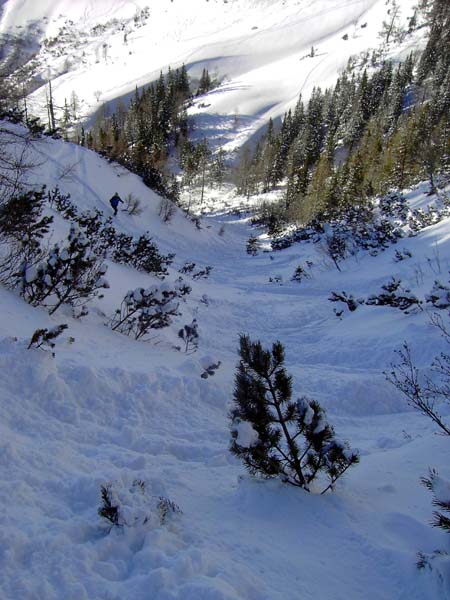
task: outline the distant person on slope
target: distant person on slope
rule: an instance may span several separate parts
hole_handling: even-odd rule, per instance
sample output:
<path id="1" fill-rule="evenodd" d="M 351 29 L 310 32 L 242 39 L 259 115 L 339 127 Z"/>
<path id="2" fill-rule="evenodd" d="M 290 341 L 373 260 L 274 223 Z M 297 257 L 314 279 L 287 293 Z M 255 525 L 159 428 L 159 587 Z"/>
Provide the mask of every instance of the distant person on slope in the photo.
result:
<path id="1" fill-rule="evenodd" d="M 117 192 L 116 192 L 110 200 L 110 203 L 114 211 L 114 216 L 117 216 L 118 211 L 118 207 L 119 203 L 124 203 L 122 199 L 120 197 Z"/>

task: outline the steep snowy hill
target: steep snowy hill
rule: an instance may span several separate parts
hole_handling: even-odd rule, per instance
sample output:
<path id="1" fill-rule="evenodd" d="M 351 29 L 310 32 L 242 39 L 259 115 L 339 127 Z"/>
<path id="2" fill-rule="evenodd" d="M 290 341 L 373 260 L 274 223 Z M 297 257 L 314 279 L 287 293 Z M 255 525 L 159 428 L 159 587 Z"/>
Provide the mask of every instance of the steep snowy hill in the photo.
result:
<path id="1" fill-rule="evenodd" d="M 160 72 L 185 63 L 192 78 L 199 77 L 205 66 L 222 84 L 192 109 L 193 114 L 200 114 L 199 135 L 206 135 L 230 149 L 243 143 L 272 118 L 278 117 L 295 104 L 301 92 L 307 98 L 314 86 L 330 86 L 350 57 L 379 46 L 383 21 L 390 19 L 391 5 L 383 0 L 322 0 L 311 2 L 307 0 L 286 1 L 254 0 L 195 0 L 188 2 L 162 0 L 129 2 L 123 0 L 94 2 L 82 0 L 75 3 L 64 0 L 40 2 L 8 0 L 3 7 L 0 31 L 18 33 L 34 22 L 33 36 L 38 37 L 43 46 L 33 60 L 35 73 L 45 81 L 51 78 L 56 106 L 61 107 L 76 94 L 82 116 L 88 116 L 104 103 L 126 96 L 134 89 L 156 79 Z M 396 21 L 407 29 L 408 20 L 414 13 L 415 0 L 400 0 Z M 399 55 L 419 46 L 422 32 L 407 36 L 403 43 L 384 50 Z M 46 92 L 44 85 L 32 95 L 31 109 L 45 117 Z"/>
<path id="2" fill-rule="evenodd" d="M 140 180 L 87 150 L 59 140 L 41 140 L 31 151 L 38 165 L 28 180 L 36 186 L 58 184 L 80 210 L 94 207 L 109 215 L 108 197 L 114 190 L 131 192 L 141 198 L 145 210 L 138 218 L 120 212 L 115 227 L 135 235 L 149 229 L 163 251 L 177 252 L 167 280 L 173 282 L 185 260 L 214 267 L 207 280 L 184 275 L 194 291 L 181 306 L 182 314 L 170 328 L 155 332 L 150 342 L 139 342 L 111 330 L 109 322 L 126 290 L 155 283 L 155 278 L 109 261 L 109 289 L 94 303 L 87 318 L 73 319 L 65 308 L 50 316 L 41 308 L 34 308 L 0 287 L 0 497 L 4 515 L 0 559 L 0 595 L 2 599 L 169 600 L 277 600 L 313 598 L 340 600 L 450 599 L 445 558 L 435 558 L 433 572 L 416 570 L 416 554 L 446 547 L 445 534 L 430 527 L 431 496 L 418 482 L 431 465 L 447 476 L 447 442 L 424 417 L 412 412 L 383 376 L 403 338 L 410 340 L 417 365 L 424 368 L 444 345 L 424 310 L 406 314 L 392 307 L 362 306 L 337 318 L 328 299 L 331 290 L 345 290 L 357 297 L 374 293 L 394 274 L 422 300 L 437 278 L 445 283 L 449 265 L 450 222 L 449 217 L 373 257 L 364 252 L 342 263 L 339 272 L 328 259 L 321 244 L 298 245 L 279 253 L 246 254 L 248 224 L 227 216 L 206 218 L 200 231 L 179 213 L 168 225 L 158 217 L 158 197 L 144 188 Z M 294 394 L 311 396 L 326 406 L 339 436 L 360 450 L 361 462 L 339 484 L 334 494 L 319 496 L 273 482 L 256 481 L 245 477 L 244 467 L 229 453 L 228 413 L 232 394 L 238 333 L 247 332 L 267 345 L 279 338 L 286 346 L 287 367 L 294 377 Z M 101 485 L 112 485 L 121 501 L 125 526 L 112 528 L 99 515 Z M 55 354 L 27 347 L 34 330 L 67 322 L 69 329 L 56 343 Z M 198 351 L 190 355 L 175 349 L 177 330 L 196 316 L 200 334 Z M 427 197 L 425 186 L 408 192 L 411 209 L 446 200 Z M 52 242 L 64 238 L 69 225 L 53 210 Z M 162 517 L 157 505 L 161 496 L 175 502 L 183 512 Z M 300 283 L 290 280 L 297 266 L 309 262 L 309 277 Z M 222 362 L 214 377 L 201 378 L 205 365 Z M 395 249 L 400 249 L 406 259 L 396 263 Z"/>

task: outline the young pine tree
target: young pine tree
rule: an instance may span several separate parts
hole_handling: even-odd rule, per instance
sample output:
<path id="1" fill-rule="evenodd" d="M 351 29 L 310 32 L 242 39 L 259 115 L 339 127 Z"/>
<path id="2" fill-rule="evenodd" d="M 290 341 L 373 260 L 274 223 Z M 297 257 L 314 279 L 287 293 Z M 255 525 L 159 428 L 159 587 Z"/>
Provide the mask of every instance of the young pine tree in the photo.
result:
<path id="1" fill-rule="evenodd" d="M 359 461 L 358 454 L 336 439 L 333 429 L 326 420 L 324 411 L 316 401 L 303 398 L 292 401 L 292 378 L 284 369 L 284 348 L 280 342 L 274 343 L 271 350 L 265 350 L 259 341 L 253 342 L 243 334 L 240 338 L 240 361 L 235 379 L 234 406 L 231 412 L 232 429 L 231 452 L 241 458 L 250 473 L 266 478 L 279 477 L 285 482 L 309 491 L 312 482 L 322 474 L 327 478 L 321 494 L 333 487 L 337 479 L 342 476 L 349 467 Z"/>

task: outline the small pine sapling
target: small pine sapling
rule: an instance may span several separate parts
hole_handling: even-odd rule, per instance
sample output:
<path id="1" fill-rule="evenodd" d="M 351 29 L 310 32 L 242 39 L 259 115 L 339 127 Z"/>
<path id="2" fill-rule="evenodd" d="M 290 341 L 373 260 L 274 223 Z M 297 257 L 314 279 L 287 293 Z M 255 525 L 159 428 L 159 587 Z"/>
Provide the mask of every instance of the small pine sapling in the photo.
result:
<path id="1" fill-rule="evenodd" d="M 433 519 L 431 522 L 432 526 L 439 528 L 450 534 L 450 518 L 443 513 L 448 513 L 450 516 L 450 481 L 442 479 L 435 469 L 430 469 L 428 477 L 421 478 L 421 482 L 433 495 L 432 504 L 440 510 L 433 511 Z M 448 564 L 450 561 L 448 551 L 438 550 L 430 554 L 419 552 L 417 566 L 420 570 L 429 567 L 432 571 L 433 565 L 436 561 L 440 562 L 445 559 Z"/>
<path id="2" fill-rule="evenodd" d="M 15 288 L 20 280 L 24 264 L 34 268 L 45 256 L 47 251 L 41 246 L 42 241 L 49 231 L 53 217 L 43 215 L 45 201 L 44 188 L 40 191 L 31 191 L 9 198 L 6 202 L 0 203 L 0 283 L 11 288 Z"/>
<path id="3" fill-rule="evenodd" d="M 57 211 L 61 213 L 64 218 L 68 220 L 74 220 L 77 218 L 78 212 L 77 208 L 74 203 L 70 199 L 70 195 L 63 195 L 57 187 L 52 190 L 48 192 L 47 196 L 50 207 L 54 207 Z"/>
<path id="4" fill-rule="evenodd" d="M 112 526 L 119 526 L 119 509 L 117 501 L 111 484 L 101 485 L 101 492 L 102 506 L 98 510 L 98 514 L 103 518 L 109 521 Z"/>
<path id="5" fill-rule="evenodd" d="M 160 496 L 157 502 L 157 508 L 159 513 L 159 517 L 161 525 L 164 525 L 167 521 L 170 515 L 175 514 L 181 514 L 182 512 L 180 508 L 176 503 L 169 499 L 164 497 Z"/>
<path id="6" fill-rule="evenodd" d="M 359 456 L 344 443 L 337 440 L 333 429 L 326 420 L 324 411 L 316 401 L 305 398 L 292 401 L 292 378 L 284 369 L 284 348 L 280 342 L 274 343 L 271 350 L 264 350 L 260 342 L 253 342 L 243 334 L 240 338 L 240 360 L 235 378 L 234 405 L 230 415 L 232 437 L 230 451 L 241 459 L 251 474 L 266 478 L 279 477 L 285 482 L 309 491 L 313 482 L 322 474 L 327 478 L 321 493 L 333 488 L 335 483 L 350 467 L 359 461 Z"/>
<path id="7" fill-rule="evenodd" d="M 127 262 L 137 269 L 154 275 L 163 278 L 168 273 L 167 266 L 171 264 L 173 255 L 169 255 L 165 256 L 160 253 L 158 248 L 150 236 L 147 231 L 147 233 L 141 235 L 138 239 L 133 242 L 131 251 Z"/>
<path id="8" fill-rule="evenodd" d="M 190 274 L 194 280 L 202 278 L 207 279 L 213 267 L 207 265 L 205 268 L 195 271 L 196 263 L 192 262 L 186 262 L 179 270 L 180 273 L 185 274 Z"/>
<path id="9" fill-rule="evenodd" d="M 395 251 L 394 262 L 400 262 L 407 259 L 412 258 L 412 254 L 408 249 L 398 250 L 398 249 Z"/>
<path id="10" fill-rule="evenodd" d="M 342 271 L 341 270 L 338 262 L 344 260 L 347 254 L 347 245 L 346 241 L 343 236 L 333 233 L 333 234 L 325 238 L 325 244 L 326 250 L 329 256 L 332 260 L 338 271 Z"/>
<path id="11" fill-rule="evenodd" d="M 110 523 L 110 530 L 114 527 L 157 527 L 165 524 L 171 514 L 181 514 L 181 510 L 177 504 L 170 499 L 160 496 L 155 496 L 148 493 L 146 482 L 140 479 L 136 479 L 131 484 L 108 483 L 100 487 L 102 505 L 98 509 L 98 515 Z"/>
<path id="12" fill-rule="evenodd" d="M 259 246 L 258 240 L 255 236 L 251 236 L 248 240 L 246 244 L 246 253 L 252 256 L 256 256 L 258 254 Z"/>
<path id="13" fill-rule="evenodd" d="M 304 280 L 305 279 L 310 279 L 311 275 L 305 267 L 301 264 L 299 264 L 296 269 L 291 279 L 291 281 L 295 281 L 300 282 Z"/>
<path id="14" fill-rule="evenodd" d="M 196 264 L 197 263 L 191 262 L 187 262 L 179 269 L 179 273 L 185 274 L 189 274 L 193 272 L 195 268 Z"/>
<path id="15" fill-rule="evenodd" d="M 450 514 L 450 482 L 443 479 L 439 476 L 436 470 L 430 469 L 428 477 L 421 478 L 421 482 L 427 489 L 431 491 L 434 497 L 432 503 L 435 506 Z M 438 510 L 433 512 L 433 518 L 432 525 L 442 529 L 448 533 L 450 533 L 450 518 Z"/>
<path id="16" fill-rule="evenodd" d="M 56 356 L 53 350 L 55 347 L 55 342 L 56 338 L 60 336 L 69 326 L 66 324 L 61 324 L 51 329 L 44 328 L 42 329 L 38 329 L 34 332 L 28 345 L 27 349 L 35 348 L 44 350 L 44 351 L 48 349 L 52 350 L 52 356 Z"/>
<path id="17" fill-rule="evenodd" d="M 213 267 L 209 266 L 207 266 L 202 269 L 199 270 L 192 275 L 194 280 L 197 280 L 201 278 L 207 279 L 212 271 Z"/>
<path id="18" fill-rule="evenodd" d="M 166 197 L 162 197 L 159 206 L 159 215 L 164 223 L 169 223 L 172 219 L 176 212 L 176 206 L 174 202 L 170 199 Z"/>

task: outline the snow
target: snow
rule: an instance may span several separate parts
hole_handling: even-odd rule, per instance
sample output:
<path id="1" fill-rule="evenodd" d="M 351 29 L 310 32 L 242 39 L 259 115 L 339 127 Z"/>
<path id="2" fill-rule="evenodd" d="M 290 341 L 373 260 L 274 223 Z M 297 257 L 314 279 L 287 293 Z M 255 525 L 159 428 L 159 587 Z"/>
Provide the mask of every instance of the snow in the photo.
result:
<path id="1" fill-rule="evenodd" d="M 418 482 L 431 465 L 448 478 L 445 438 L 436 435 L 431 422 L 411 410 L 383 376 L 404 338 L 411 342 L 416 363 L 424 368 L 445 344 L 430 326 L 425 312 L 408 315 L 389 307 L 363 306 L 337 320 L 328 299 L 331 289 L 343 289 L 365 297 L 395 275 L 421 298 L 433 288 L 438 262 L 429 263 L 438 246 L 442 280 L 449 268 L 449 218 L 402 242 L 413 258 L 395 263 L 395 245 L 375 258 L 363 253 L 344 262 L 339 273 L 314 244 L 297 245 L 281 252 L 246 255 L 245 244 L 250 232 L 247 222 L 220 213 L 203 218 L 201 231 L 179 213 L 166 225 L 158 215 L 158 196 L 144 188 L 140 180 L 86 150 L 54 139 L 35 143 L 34 153 L 47 159 L 32 176 L 37 186 L 44 180 L 51 186 L 57 183 L 81 209 L 98 208 L 110 215 L 108 199 L 113 191 L 132 192 L 143 200 L 144 211 L 139 218 L 120 212 L 114 225 L 136 236 L 148 230 L 163 252 L 177 252 L 167 282 L 174 280 L 187 260 L 214 267 L 207 279 L 184 278 L 194 288 L 170 330 L 157 331 L 150 343 L 140 343 L 104 327 L 128 290 L 155 289 L 160 283 L 123 265 L 108 262 L 109 287 L 103 300 L 94 300 L 88 316 L 77 320 L 62 309 L 50 317 L 44 310 L 28 306 L 11 293 L 1 289 L 2 316 L 0 322 L 0 462 L 0 500 L 5 510 L 0 563 L 3 598 L 138 598 L 271 599 L 311 597 L 379 600 L 385 598 L 437 599 L 450 596 L 437 577 L 415 569 L 416 553 L 447 547 L 444 534 L 428 526 L 432 511 L 430 494 Z M 362 462 L 345 475 L 334 493 L 320 497 L 274 482 L 247 479 L 243 467 L 229 452 L 229 417 L 239 333 L 244 332 L 268 345 L 279 338 L 286 347 L 286 367 L 294 378 L 294 397 L 308 396 L 323 404 L 338 436 L 359 450 Z M 150 518 L 146 525 L 109 530 L 96 511 L 101 506 L 100 486 L 111 482 L 120 490 L 137 479 L 145 481 L 151 496 L 164 496 L 179 505 L 183 513 L 163 524 Z M 55 340 L 55 359 L 50 352 L 26 348 L 35 328 L 53 328 L 64 321 L 70 327 Z M 196 317 L 200 330 L 199 351 L 189 356 L 173 349 L 178 329 Z M 68 233 L 69 226 L 55 213 L 52 240 L 58 242 Z M 311 278 L 291 283 L 296 266 L 312 261 Z M 407 192 L 413 207 L 428 201 L 426 185 Z M 239 439 L 251 444 L 255 433 L 243 423 L 239 425 Z M 222 361 L 214 377 L 200 378 L 206 364 Z M 59 172 L 77 157 L 73 177 L 58 179 Z M 154 505 L 130 507 L 131 515 L 141 515 Z M 280 275 L 283 283 L 273 286 L 268 278 Z M 423 276 L 419 282 L 414 273 L 420 268 Z M 200 301 L 207 294 L 209 307 Z M 225 222 L 225 234 L 217 233 Z"/>
<path id="2" fill-rule="evenodd" d="M 34 265 L 30 265 L 32 266 L 27 267 L 25 273 L 25 279 L 27 283 L 31 283 L 36 280 L 37 276 L 37 269 Z"/>
<path id="3" fill-rule="evenodd" d="M 122 197 L 132 193 L 141 200 L 143 211 L 139 218 L 120 211 L 113 225 L 134 237 L 149 231 L 162 253 L 176 253 L 164 289 L 172 290 L 184 263 L 195 260 L 197 267 L 213 266 L 208 278 L 183 277 L 192 288 L 171 328 L 157 331 L 147 344 L 110 330 L 109 322 L 127 293 L 136 297 L 162 289 L 160 280 L 107 260 L 109 288 L 91 303 L 88 315 L 76 320 L 64 306 L 53 315 L 24 303 L 17 295 L 0 287 L 0 500 L 4 517 L 0 535 L 0 600 L 125 600 L 279 600 L 313 598 L 339 600 L 450 599 L 445 559 L 436 571 L 417 571 L 417 553 L 448 549 L 448 536 L 428 524 L 432 514 L 431 494 L 418 481 L 433 467 L 448 481 L 448 439 L 437 435 L 431 421 L 413 411 L 384 377 L 404 339 L 410 342 L 415 363 L 426 371 L 433 357 L 448 348 L 423 311 L 406 315 L 395 308 L 363 305 L 337 319 L 328 298 L 333 289 L 366 298 L 395 276 L 421 300 L 432 290 L 436 279 L 447 284 L 450 261 L 450 218 L 400 242 L 412 257 L 397 263 L 394 245 L 376 257 L 361 253 L 343 262 L 339 273 L 318 244 L 298 244 L 281 252 L 270 252 L 267 236 L 259 235 L 262 250 L 250 257 L 244 249 L 252 230 L 247 218 L 230 214 L 239 201 L 232 189 L 209 190 L 200 230 L 178 210 L 170 223 L 163 223 L 158 214 L 160 198 L 133 175 L 84 148 L 52 139 L 42 139 L 26 152 L 37 164 L 28 176 L 30 185 L 58 186 L 82 210 L 99 210 L 111 216 L 108 200 L 116 190 Z M 233 148 L 251 138 L 270 116 L 277 117 L 296 101 L 300 89 L 306 97 L 314 85 L 330 85 L 349 56 L 375 43 L 386 9 L 384 0 L 330 1 L 195 0 L 188 2 L 153 0 L 149 20 L 133 30 L 133 15 L 147 2 L 42 0 L 38 2 L 8 0 L 0 4 L 2 32 L 41 18 L 42 36 L 52 36 L 70 18 L 77 32 L 117 17 L 130 28 L 126 47 L 120 30 L 87 37 L 85 64 L 77 59 L 66 74 L 56 76 L 53 87 L 58 105 L 76 89 L 87 118 L 98 105 L 93 92 L 101 89 L 100 101 L 115 100 L 158 75 L 160 69 L 185 63 L 193 75 L 206 66 L 224 82 L 192 108 L 200 136 L 209 135 Z M 293 397 L 319 400 L 338 436 L 360 452 L 361 461 L 339 481 L 335 492 L 320 497 L 276 482 L 250 478 L 229 451 L 231 406 L 239 335 L 243 332 L 269 346 L 278 338 L 286 348 L 286 368 L 293 376 Z M 111 484 L 123 509 L 122 527 L 113 527 L 98 515 L 102 486 Z M 54 329 L 64 322 L 69 326 L 55 341 L 54 353 L 27 347 L 36 328 Z M 178 350 L 177 331 L 195 318 L 199 325 L 199 350 L 190 355 Z M 71 226 L 51 209 L 54 219 L 48 247 L 66 238 Z M 162 522 L 157 516 L 156 497 L 173 500 L 183 511 Z M 424 207 L 430 201 L 425 184 L 405 192 L 412 208 Z M 245 422 L 236 425 L 240 443 L 253 444 L 258 434 Z M 309 279 L 290 281 L 296 268 L 309 262 Z M 108 59 L 95 62 L 95 51 L 108 38 Z M 403 46 L 389 50 L 398 57 L 419 40 L 410 38 Z M 402 16 L 407 17 L 414 2 L 401 0 Z M 205 368 L 220 364 L 213 377 L 202 378 Z M 48 65 L 58 74 L 57 59 L 49 57 Z M 133 485 L 138 480 L 145 482 L 146 495 Z M 448 497 L 448 489 L 440 483 L 438 497 Z M 35 92 L 36 105 L 43 101 L 44 89 Z M 31 282 L 37 273 L 29 268 L 26 279 Z M 307 56 L 313 44 L 317 51 L 314 57 Z M 313 411 L 307 407 L 306 423 Z"/>
<path id="4" fill-rule="evenodd" d="M 315 86 L 327 87 L 333 84 L 350 57 L 380 45 L 379 35 L 389 7 L 385 0 L 292 0 L 191 0 L 187 2 L 163 0 L 110 0 L 46 1 L 37 3 L 30 0 L 7 0 L 0 23 L 0 32 L 18 32 L 40 17 L 41 39 L 53 38 L 65 27 L 68 41 L 44 51 L 37 58 L 43 82 L 51 78 L 55 105 L 60 108 L 76 93 L 83 118 L 90 117 L 102 104 L 122 99 L 127 101 L 135 89 L 156 80 L 161 72 L 185 64 L 190 75 L 199 78 L 204 67 L 221 82 L 220 86 L 198 99 L 189 112 L 197 117 L 197 135 L 200 140 L 206 135 L 212 144 L 220 144 L 227 150 L 236 149 L 264 128 L 269 118 L 277 119 L 296 104 L 300 93 L 307 99 Z M 421 44 L 422 33 L 408 37 L 404 44 L 385 49 L 385 55 L 403 56 Z M 33 95 L 29 103 L 31 109 L 46 119 L 46 89 L 43 85 Z M 405 24 L 414 11 L 416 0 L 399 0 L 399 21 Z M 148 6 L 149 16 L 136 22 L 133 17 Z M 101 25 L 106 30 L 93 32 L 95 24 Z"/>
<path id="5" fill-rule="evenodd" d="M 236 432 L 236 443 L 243 447 L 249 448 L 256 444 L 258 440 L 258 434 L 253 428 L 249 422 L 245 421 L 241 421 L 232 424 L 235 432 Z"/>

